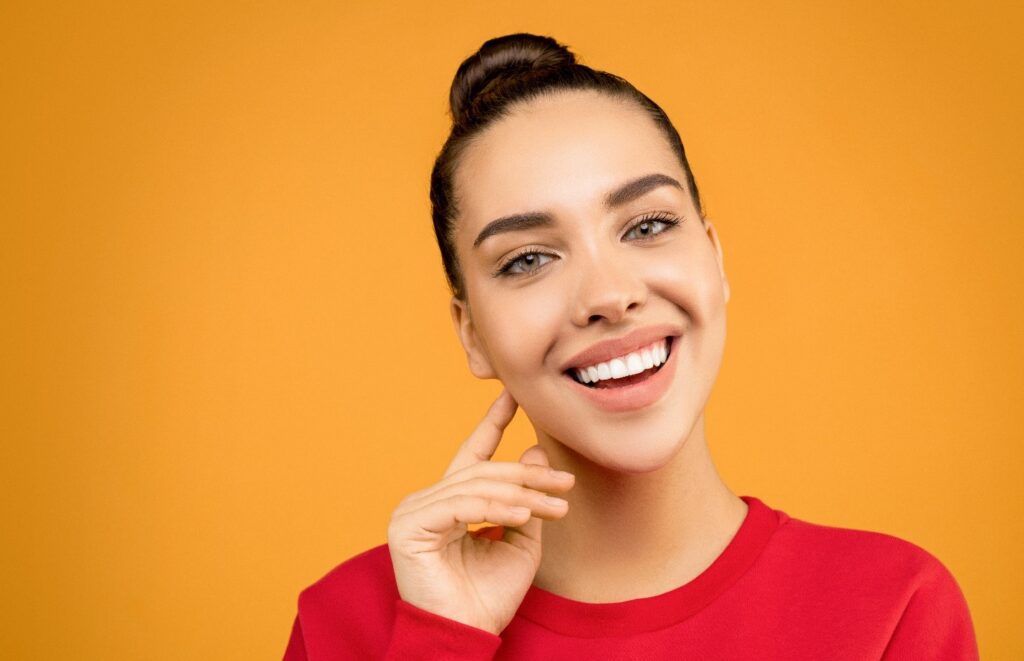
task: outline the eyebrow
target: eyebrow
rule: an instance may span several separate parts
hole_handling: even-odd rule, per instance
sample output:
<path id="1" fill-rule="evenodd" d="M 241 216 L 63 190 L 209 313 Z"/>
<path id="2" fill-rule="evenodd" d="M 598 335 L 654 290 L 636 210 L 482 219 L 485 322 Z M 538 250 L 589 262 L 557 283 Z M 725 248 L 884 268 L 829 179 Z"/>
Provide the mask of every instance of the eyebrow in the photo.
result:
<path id="1" fill-rule="evenodd" d="M 667 185 L 683 190 L 682 186 L 675 178 L 655 172 L 629 181 L 607 194 L 605 200 L 605 208 L 614 209 L 634 200 L 659 187 Z M 505 232 L 526 230 L 541 227 L 547 227 L 554 224 L 554 216 L 545 212 L 531 212 L 501 217 L 488 223 L 477 236 L 473 244 L 475 249 L 488 237 Z"/>

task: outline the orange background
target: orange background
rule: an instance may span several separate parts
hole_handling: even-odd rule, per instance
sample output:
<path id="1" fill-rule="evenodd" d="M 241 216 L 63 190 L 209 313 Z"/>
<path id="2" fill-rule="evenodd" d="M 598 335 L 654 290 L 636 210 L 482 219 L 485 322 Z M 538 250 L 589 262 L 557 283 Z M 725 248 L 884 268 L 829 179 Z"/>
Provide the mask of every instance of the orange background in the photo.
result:
<path id="1" fill-rule="evenodd" d="M 447 315 L 448 296 L 429 220 L 428 174 L 448 129 L 447 90 L 458 63 L 489 37 L 521 30 L 553 35 L 591 65 L 621 74 L 661 103 L 678 125 L 723 248 L 733 291 L 724 364 L 708 410 L 709 444 L 729 487 L 807 521 L 888 532 L 919 544 L 940 558 L 956 576 L 972 609 L 983 659 L 1024 658 L 1022 619 L 1024 316 L 1022 309 L 1022 9 L 1010 5 L 863 2 L 251 3 L 17 3 L 2 8 L 0 267 L 4 304 L 2 435 L 4 628 L 0 657 L 24 659 L 280 659 L 301 590 L 339 562 L 385 540 L 388 515 L 403 495 L 434 482 L 500 387 L 471 377 Z M 495 459 L 513 461 L 534 440 L 521 411 Z"/>

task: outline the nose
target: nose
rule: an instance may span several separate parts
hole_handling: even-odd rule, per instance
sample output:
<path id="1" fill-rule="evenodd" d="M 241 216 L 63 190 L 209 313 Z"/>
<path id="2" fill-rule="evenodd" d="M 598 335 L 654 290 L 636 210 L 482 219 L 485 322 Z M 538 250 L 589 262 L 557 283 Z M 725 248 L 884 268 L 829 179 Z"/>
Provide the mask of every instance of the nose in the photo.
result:
<path id="1" fill-rule="evenodd" d="M 647 298 L 647 286 L 627 261 L 607 255 L 603 258 L 587 259 L 579 274 L 579 285 L 573 307 L 573 324 L 583 327 L 603 319 L 612 324 L 618 323 L 631 311 L 641 309 Z"/>

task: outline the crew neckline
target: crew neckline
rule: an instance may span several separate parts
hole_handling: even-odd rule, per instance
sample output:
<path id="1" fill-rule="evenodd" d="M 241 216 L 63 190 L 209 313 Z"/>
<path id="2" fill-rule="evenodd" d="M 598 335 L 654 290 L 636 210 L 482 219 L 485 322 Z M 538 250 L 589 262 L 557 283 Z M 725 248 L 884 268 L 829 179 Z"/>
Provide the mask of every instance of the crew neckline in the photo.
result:
<path id="1" fill-rule="evenodd" d="M 617 602 L 592 603 L 573 600 L 531 585 L 515 615 L 554 632 L 579 638 L 618 637 L 661 629 L 682 621 L 707 606 L 750 568 L 777 528 L 788 518 L 785 513 L 772 509 L 754 496 L 740 495 L 749 507 L 746 516 L 727 546 L 703 572 L 687 583 L 658 595 Z"/>

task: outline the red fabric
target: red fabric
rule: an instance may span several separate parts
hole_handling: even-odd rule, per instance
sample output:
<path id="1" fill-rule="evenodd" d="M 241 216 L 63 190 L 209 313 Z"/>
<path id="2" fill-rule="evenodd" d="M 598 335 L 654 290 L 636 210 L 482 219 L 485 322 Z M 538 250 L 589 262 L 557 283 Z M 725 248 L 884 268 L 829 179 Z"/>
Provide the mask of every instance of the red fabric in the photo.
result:
<path id="1" fill-rule="evenodd" d="M 968 606 L 955 579 L 937 558 L 914 544 L 884 533 L 825 526 L 797 520 L 751 496 L 741 496 L 750 509 L 734 538 L 713 564 L 691 582 L 657 596 L 612 603 L 580 603 L 531 586 L 511 623 L 498 635 L 420 609 L 399 598 L 386 543 L 348 559 L 299 594 L 297 613 L 284 661 L 360 659 L 646 659 L 710 658 L 721 659 L 977 660 L 978 651 Z M 501 534 L 498 526 L 477 534 Z"/>

